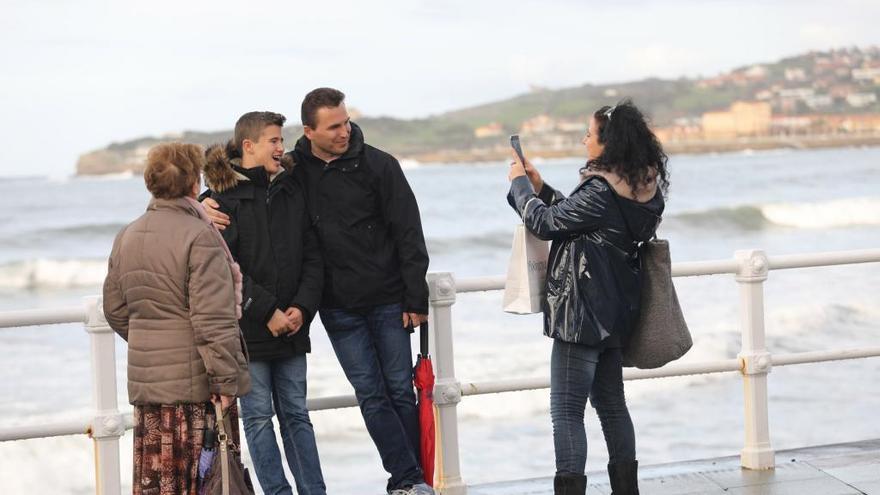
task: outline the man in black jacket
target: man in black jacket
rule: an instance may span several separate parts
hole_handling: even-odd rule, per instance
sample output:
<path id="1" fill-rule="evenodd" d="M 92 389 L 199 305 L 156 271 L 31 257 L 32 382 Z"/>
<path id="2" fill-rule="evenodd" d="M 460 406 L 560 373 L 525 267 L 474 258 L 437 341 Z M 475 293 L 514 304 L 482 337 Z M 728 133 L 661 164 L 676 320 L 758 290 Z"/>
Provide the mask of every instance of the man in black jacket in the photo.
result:
<path id="1" fill-rule="evenodd" d="M 313 429 L 306 404 L 306 353 L 310 352 L 309 325 L 317 311 L 323 284 L 323 265 L 317 237 L 308 214 L 304 185 L 293 173 L 289 157 L 285 157 L 281 132 L 286 117 L 273 112 L 251 112 L 242 116 L 236 124 L 234 139 L 224 147 L 219 145 L 208 148 L 205 174 L 211 197 L 230 221 L 222 233 L 243 274 L 242 328 L 249 353 L 252 391 L 240 400 L 245 433 L 260 485 L 266 494 L 291 494 L 291 487 L 285 477 L 272 423 L 273 410 L 278 416 L 285 454 L 299 494 L 326 494 Z"/>
<path id="2" fill-rule="evenodd" d="M 413 390 L 413 366 L 408 327 L 419 325 L 428 318 L 428 289 L 425 279 L 428 261 L 417 202 L 397 160 L 392 156 L 365 143 L 361 129 L 350 121 L 342 92 L 328 88 L 320 88 L 308 93 L 302 104 L 303 137 L 299 139 L 292 153 L 297 164 L 294 174 L 308 184 L 310 211 L 321 242 L 325 263 L 321 318 L 343 370 L 353 387 L 367 428 L 390 475 L 387 491 L 396 494 L 429 494 L 434 492 L 426 485 L 419 463 L 419 430 L 415 397 Z"/>

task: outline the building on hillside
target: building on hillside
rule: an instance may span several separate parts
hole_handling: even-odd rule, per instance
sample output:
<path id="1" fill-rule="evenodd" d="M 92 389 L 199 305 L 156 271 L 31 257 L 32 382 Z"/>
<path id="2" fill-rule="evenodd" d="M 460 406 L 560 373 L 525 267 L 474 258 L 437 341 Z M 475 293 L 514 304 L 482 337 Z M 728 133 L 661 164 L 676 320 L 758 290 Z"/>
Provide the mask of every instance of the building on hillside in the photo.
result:
<path id="1" fill-rule="evenodd" d="M 770 100 L 772 99 L 774 95 L 773 91 L 766 89 L 757 92 L 754 96 L 756 100 L 763 101 Z"/>
<path id="2" fill-rule="evenodd" d="M 796 67 L 791 68 L 786 68 L 784 72 L 784 76 L 787 81 L 791 81 L 795 82 L 806 81 L 807 77 L 806 71 L 802 68 Z"/>
<path id="3" fill-rule="evenodd" d="M 727 139 L 739 137 L 765 135 L 769 132 L 772 114 L 771 105 L 766 102 L 758 102 L 738 101 L 733 103 L 727 111 L 707 112 L 702 115 L 702 126 L 704 137 L 708 139 Z"/>
<path id="4" fill-rule="evenodd" d="M 588 125 L 586 122 L 580 121 L 558 120 L 556 123 L 556 130 L 565 133 L 582 133 L 586 132 Z"/>
<path id="5" fill-rule="evenodd" d="M 717 76 L 715 77 L 702 79 L 697 82 L 697 87 L 702 89 L 711 88 L 716 88 L 723 87 L 726 81 L 724 76 Z"/>
<path id="6" fill-rule="evenodd" d="M 843 66 L 845 67 L 840 67 L 836 69 L 835 68 L 834 75 L 839 79 L 845 79 L 851 77 L 851 71 L 850 67 Z"/>
<path id="7" fill-rule="evenodd" d="M 778 93 L 779 98 L 802 99 L 815 95 L 815 90 L 810 87 L 800 87 L 798 88 L 789 88 L 781 89 Z"/>
<path id="8" fill-rule="evenodd" d="M 817 126 L 818 124 L 816 116 L 811 115 L 793 116 L 785 115 L 773 116 L 771 120 L 770 130 L 771 134 L 779 136 L 806 135 L 818 132 Z"/>
<path id="9" fill-rule="evenodd" d="M 873 113 L 871 114 L 828 115 L 823 116 L 827 126 L 834 132 L 840 132 L 850 134 L 880 133 L 880 114 Z"/>
<path id="10" fill-rule="evenodd" d="M 701 139 L 703 134 L 700 124 L 700 118 L 680 118 L 675 120 L 672 125 L 652 128 L 654 133 L 662 144 L 686 141 L 693 141 Z"/>
<path id="11" fill-rule="evenodd" d="M 804 99 L 805 105 L 812 109 L 819 109 L 831 107 L 834 101 L 833 97 L 828 94 L 817 94 L 811 96 Z"/>
<path id="12" fill-rule="evenodd" d="M 831 58 L 827 56 L 817 56 L 813 58 L 814 66 L 814 72 L 818 73 L 833 69 L 833 63 Z"/>
<path id="13" fill-rule="evenodd" d="M 875 93 L 871 92 L 864 92 L 862 93 L 851 93 L 846 96 L 846 100 L 849 105 L 853 107 L 858 108 L 864 107 L 874 103 L 877 101 L 877 97 Z"/>
<path id="14" fill-rule="evenodd" d="M 503 135 L 503 126 L 497 122 L 493 122 L 486 125 L 478 127 L 474 130 L 474 136 L 477 138 L 482 138 L 497 137 Z"/>
<path id="15" fill-rule="evenodd" d="M 555 120 L 547 114 L 541 114 L 524 121 L 521 125 L 520 134 L 525 135 L 545 134 L 554 131 L 556 126 Z"/>
<path id="16" fill-rule="evenodd" d="M 876 84 L 880 83 L 880 67 L 873 67 L 869 68 L 857 68 L 853 69 L 851 74 L 853 79 L 857 81 L 872 82 Z"/>
<path id="17" fill-rule="evenodd" d="M 753 81 L 758 81 L 762 80 L 766 78 L 768 72 L 766 67 L 762 65 L 755 65 L 750 67 L 743 71 L 743 75 L 747 78 Z"/>
<path id="18" fill-rule="evenodd" d="M 856 91 L 856 87 L 851 84 L 837 84 L 830 87 L 828 91 L 831 96 L 835 98 L 844 99 L 850 94 Z"/>
<path id="19" fill-rule="evenodd" d="M 776 135 L 838 134 L 853 134 L 880 133 L 880 114 L 872 113 L 870 114 L 816 114 L 792 116 L 773 116 L 771 120 L 771 134 Z"/>

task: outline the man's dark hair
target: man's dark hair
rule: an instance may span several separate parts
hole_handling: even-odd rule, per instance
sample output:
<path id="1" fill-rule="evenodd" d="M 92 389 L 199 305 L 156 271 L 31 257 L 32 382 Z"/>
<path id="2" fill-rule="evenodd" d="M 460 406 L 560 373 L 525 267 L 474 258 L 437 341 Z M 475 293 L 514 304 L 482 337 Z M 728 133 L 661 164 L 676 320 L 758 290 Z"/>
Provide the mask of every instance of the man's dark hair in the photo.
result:
<path id="1" fill-rule="evenodd" d="M 345 101 L 345 94 L 338 90 L 331 88 L 317 88 L 308 93 L 303 100 L 301 108 L 301 114 L 302 124 L 313 129 L 316 128 L 317 113 L 320 108 L 333 108 L 337 107 Z"/>
<path id="2" fill-rule="evenodd" d="M 246 139 L 257 142 L 261 133 L 266 127 L 276 125 L 282 128 L 287 118 L 281 114 L 267 111 L 255 111 L 249 112 L 241 116 L 236 123 L 234 131 L 234 143 L 237 150 L 242 153 L 243 141 Z"/>

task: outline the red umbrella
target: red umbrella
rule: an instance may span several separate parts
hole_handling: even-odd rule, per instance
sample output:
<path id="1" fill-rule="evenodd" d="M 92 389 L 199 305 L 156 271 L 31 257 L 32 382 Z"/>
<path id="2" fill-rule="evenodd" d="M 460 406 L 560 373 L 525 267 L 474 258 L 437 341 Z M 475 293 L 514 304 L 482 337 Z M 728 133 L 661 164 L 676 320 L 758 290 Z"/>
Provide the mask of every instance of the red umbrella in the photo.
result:
<path id="1" fill-rule="evenodd" d="M 426 322 L 420 325 L 420 349 L 414 369 L 414 385 L 418 392 L 418 410 L 420 429 L 420 457 L 426 483 L 433 487 L 435 451 L 435 431 L 433 401 L 434 374 L 428 348 L 428 323 Z"/>

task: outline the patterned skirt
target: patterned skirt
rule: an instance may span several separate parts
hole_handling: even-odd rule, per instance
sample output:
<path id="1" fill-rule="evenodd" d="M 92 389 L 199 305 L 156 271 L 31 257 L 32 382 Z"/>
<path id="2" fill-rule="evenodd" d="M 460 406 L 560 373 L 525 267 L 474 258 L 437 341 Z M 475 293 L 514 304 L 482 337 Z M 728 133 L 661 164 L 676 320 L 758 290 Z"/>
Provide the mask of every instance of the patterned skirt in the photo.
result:
<path id="1" fill-rule="evenodd" d="M 198 460 L 201 452 L 205 426 L 214 423 L 214 411 L 211 403 L 167 405 L 159 404 L 139 405 L 134 407 L 134 442 L 133 495 L 197 495 Z M 227 411 L 232 427 L 231 436 L 236 445 L 240 445 L 237 408 L 234 403 Z"/>

